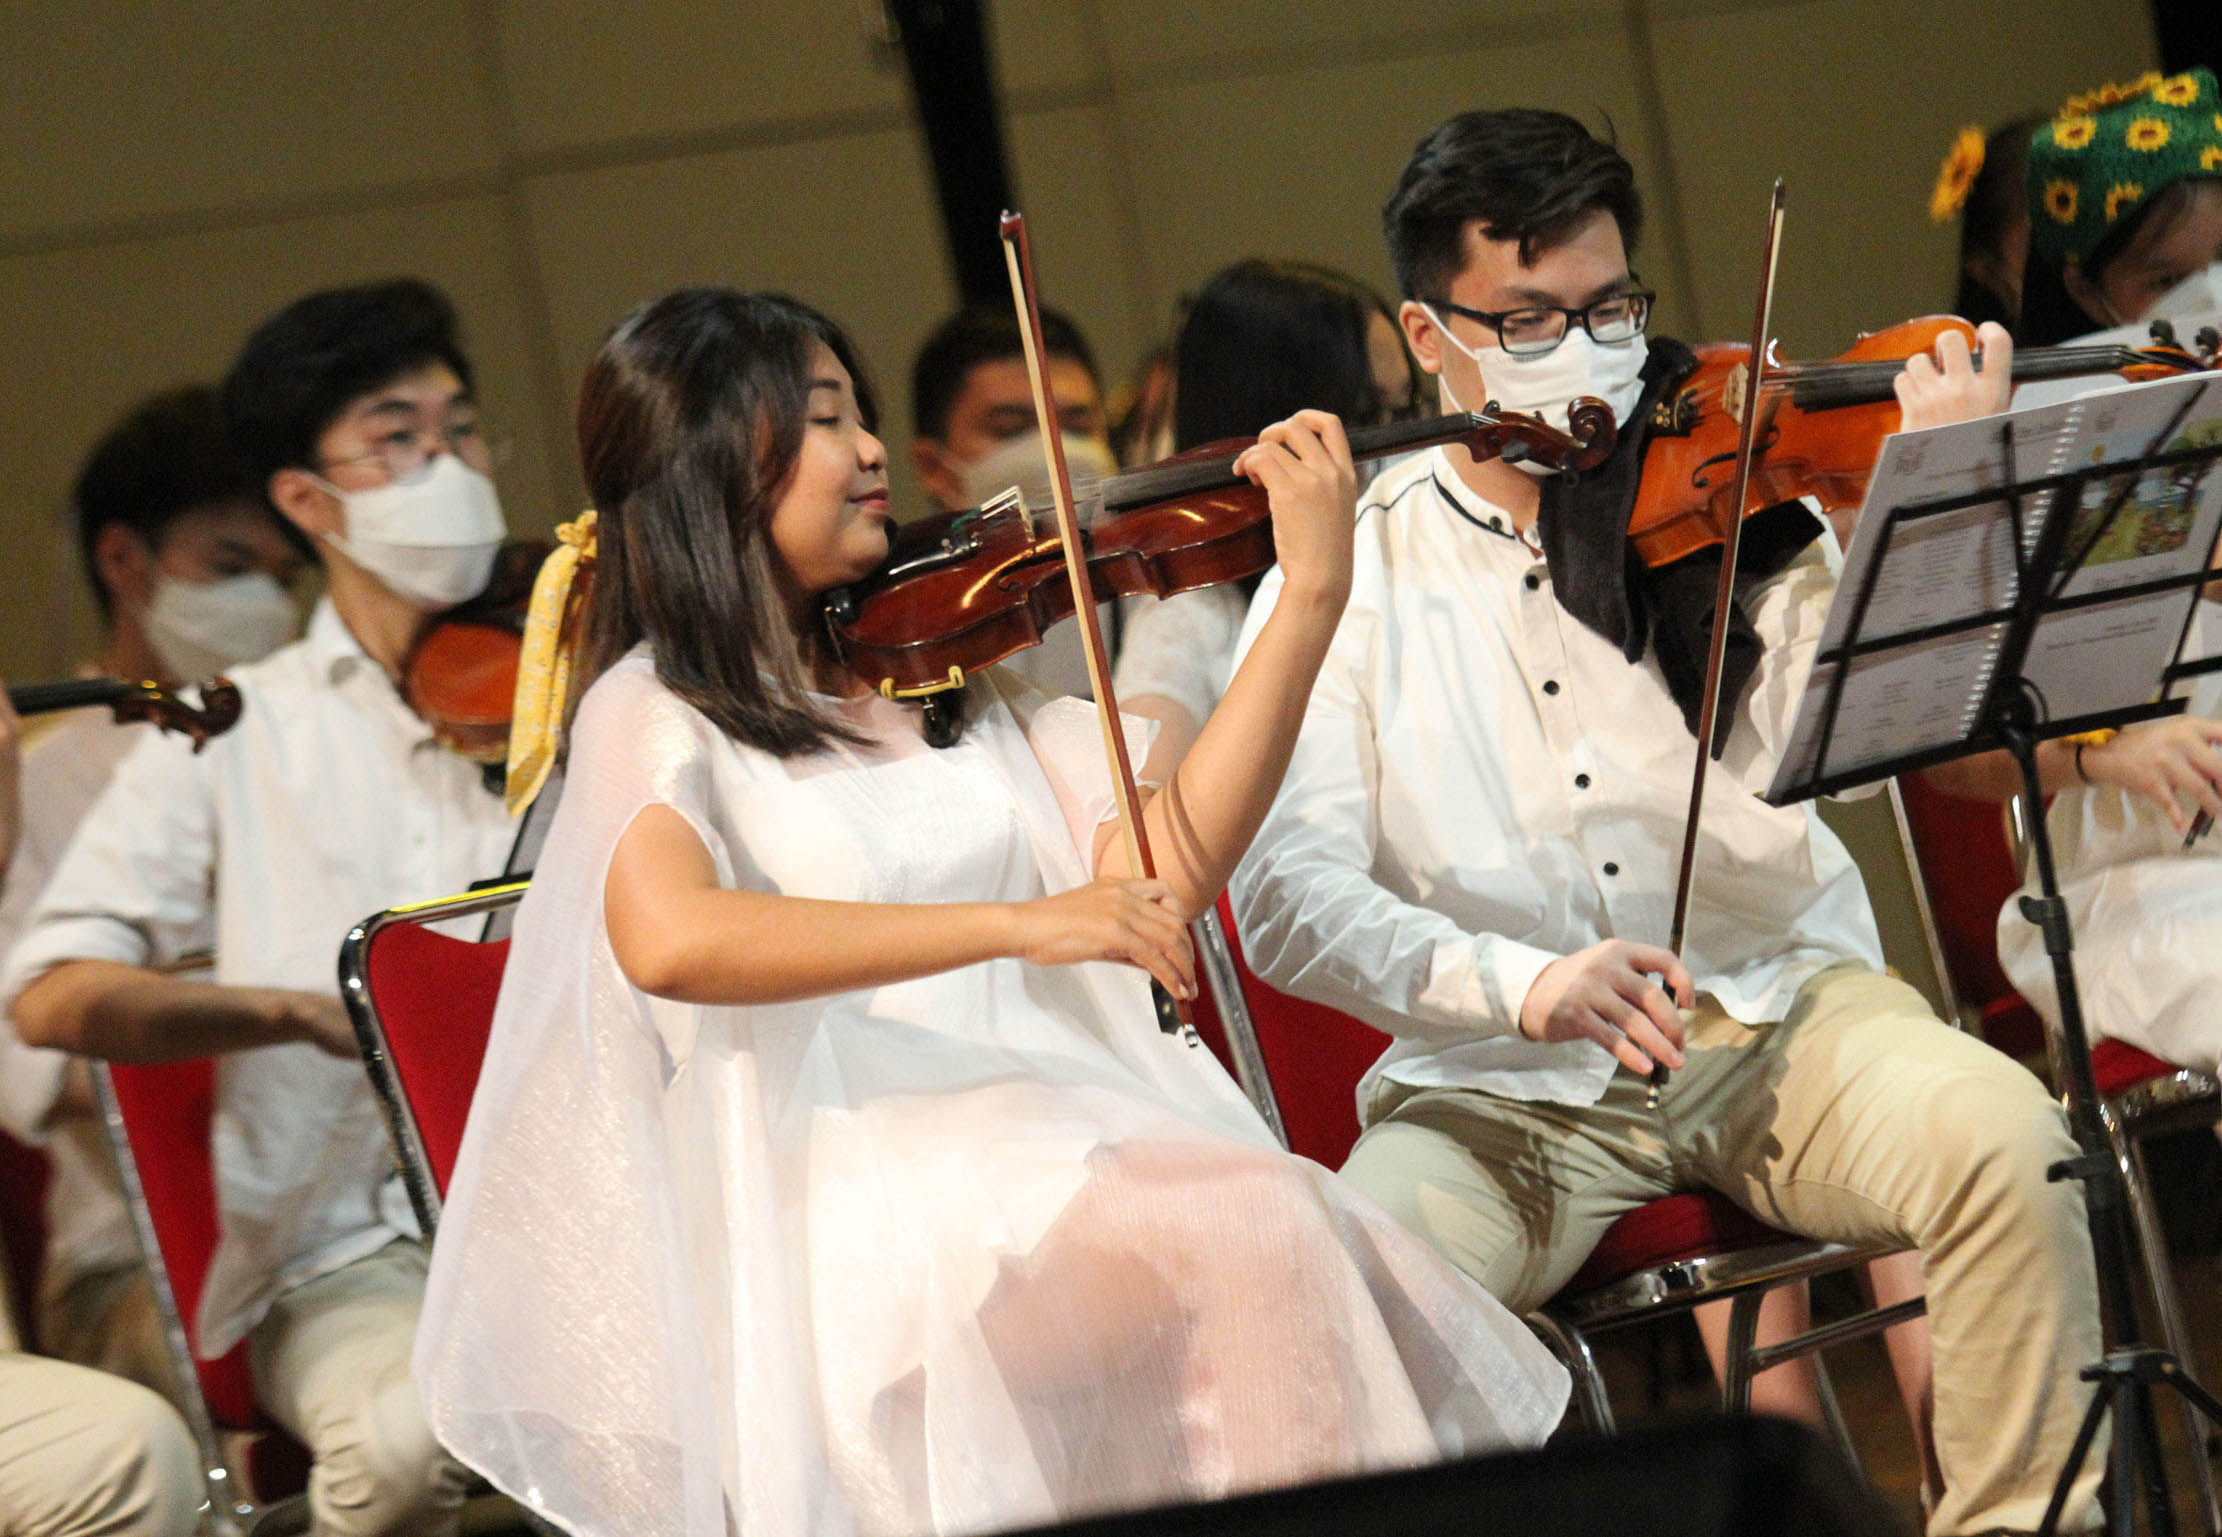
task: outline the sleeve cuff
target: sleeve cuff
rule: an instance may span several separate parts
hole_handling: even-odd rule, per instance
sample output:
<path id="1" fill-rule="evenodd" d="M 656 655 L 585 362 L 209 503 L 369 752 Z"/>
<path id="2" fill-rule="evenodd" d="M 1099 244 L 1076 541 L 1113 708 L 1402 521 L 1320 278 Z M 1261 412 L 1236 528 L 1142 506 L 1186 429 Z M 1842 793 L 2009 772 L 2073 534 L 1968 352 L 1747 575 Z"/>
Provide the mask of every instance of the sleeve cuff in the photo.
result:
<path id="1" fill-rule="evenodd" d="M 1422 1006 L 1437 1009 L 1480 1037 L 1516 1037 L 1523 1003 L 1535 980 L 1558 956 L 1551 952 L 1497 936 L 1462 936 L 1436 944 Z"/>
<path id="2" fill-rule="evenodd" d="M 58 918 L 37 924 L 7 956 L 4 972 L 0 972 L 0 1011 L 12 1015 L 17 998 L 35 980 L 58 965 L 77 960 L 105 960 L 133 966 L 146 965 L 152 950 L 145 936 L 132 925 L 110 917 L 88 915 Z"/>

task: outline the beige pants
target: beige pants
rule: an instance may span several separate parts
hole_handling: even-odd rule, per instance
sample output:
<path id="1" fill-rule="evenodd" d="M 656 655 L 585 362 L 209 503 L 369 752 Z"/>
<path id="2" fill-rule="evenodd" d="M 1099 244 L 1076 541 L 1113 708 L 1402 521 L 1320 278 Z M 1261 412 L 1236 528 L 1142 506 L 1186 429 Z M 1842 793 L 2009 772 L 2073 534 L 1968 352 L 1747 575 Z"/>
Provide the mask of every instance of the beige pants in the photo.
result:
<path id="1" fill-rule="evenodd" d="M 74 1365 L 19 1353 L 0 1353 L 0 1537 L 184 1537 L 193 1531 L 206 1490 L 199 1458 L 185 1424 L 168 1404 L 141 1386 Z"/>
<path id="2" fill-rule="evenodd" d="M 419 1243 L 400 1241 L 282 1295 L 249 1339 L 257 1397 L 270 1414 L 308 1446 L 314 1458 L 309 1491 L 315 1537 L 376 1537 L 381 1534 L 439 1537 L 456 1531 L 466 1472 L 432 1437 L 410 1369 L 410 1355 L 425 1282 L 427 1253 Z"/>
<path id="3" fill-rule="evenodd" d="M 140 1265 L 80 1275 L 40 1303 L 40 1345 L 45 1354 L 141 1383 L 174 1404 L 180 1402 L 176 1371 L 148 1272 Z"/>
<path id="4" fill-rule="evenodd" d="M 1936 1372 L 1935 1441 L 1947 1489 L 1929 1524 L 1933 1534 L 2036 1527 L 2091 1392 L 2076 1375 L 2102 1352 L 2093 1267 L 2079 1186 L 2047 1181 L 2047 1166 L 2076 1152 L 2060 1112 L 2029 1073 L 1978 1041 L 1941 1023 L 1910 986 L 1846 965 L 1813 978 L 1778 1025 L 1746 1028 L 1705 998 L 1688 1016 L 1687 1062 L 1652 1113 L 1641 1081 L 1620 1073 L 1593 1107 L 1521 1102 L 1476 1091 L 1380 1085 L 1345 1174 L 1516 1311 L 1529 1311 L 1556 1293 L 1622 1212 L 1674 1190 L 1710 1186 L 1769 1224 L 1834 1242 L 1915 1246 L 1924 1254 Z M 2066 1516 L 2069 1530 L 2095 1523 L 2102 1457 L 2094 1453 Z"/>

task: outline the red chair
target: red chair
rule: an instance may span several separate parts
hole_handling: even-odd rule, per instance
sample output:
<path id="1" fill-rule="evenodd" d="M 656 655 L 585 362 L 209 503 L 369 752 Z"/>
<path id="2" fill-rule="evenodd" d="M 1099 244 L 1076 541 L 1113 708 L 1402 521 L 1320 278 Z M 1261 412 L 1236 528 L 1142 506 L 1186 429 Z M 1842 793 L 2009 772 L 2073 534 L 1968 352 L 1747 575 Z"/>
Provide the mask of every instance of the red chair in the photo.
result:
<path id="1" fill-rule="evenodd" d="M 364 1063 L 387 1115 L 405 1184 L 427 1241 L 432 1240 L 464 1130 L 473 1091 L 481 1068 L 510 941 L 467 940 L 436 930 L 434 924 L 497 912 L 518 902 L 527 884 L 516 882 L 458 896 L 384 911 L 357 924 L 342 944 L 339 963 L 341 993 L 356 1029 Z"/>
<path id="2" fill-rule="evenodd" d="M 33 1351 L 37 1349 L 37 1298 L 48 1234 L 44 1203 L 51 1169 L 45 1153 L 0 1132 L 0 1261 L 4 1261 L 4 1274 L 0 1274 L 0 1314 L 23 1349 Z"/>
<path id="3" fill-rule="evenodd" d="M 310 1463 L 308 1452 L 263 1412 L 256 1400 L 244 1342 L 213 1361 L 198 1358 L 197 1314 L 220 1229 L 210 1137 L 215 1113 L 216 1065 L 213 1059 L 199 1058 L 156 1064 L 92 1064 L 96 1090 L 185 1401 L 180 1405 L 202 1451 L 212 1513 L 222 1529 L 255 1531 L 290 1522 L 298 1513 Z M 251 1433 L 244 1489 L 231 1480 L 218 1432 Z"/>
<path id="4" fill-rule="evenodd" d="M 2056 1029 L 2013 989 L 1997 959 L 1996 928 L 1999 909 L 2022 885 L 2027 808 L 2018 794 L 2004 808 L 1943 793 L 1913 774 L 1899 781 L 1917 876 L 1936 914 L 1950 984 L 1962 1001 L 1963 1018 L 1994 1045 L 2017 1056 L 2031 1056 L 2041 1041 L 2056 1083 L 2063 1082 L 2063 1044 Z M 2222 1111 L 2222 1087 L 2206 1073 L 2173 1064 L 2118 1041 L 2101 1038 L 2091 1048 L 2091 1064 L 2109 1137 L 2127 1179 L 2132 1215 L 2165 1346 L 2182 1360 L 2196 1359 L 2174 1281 L 2166 1241 L 2152 1197 L 2143 1144 L 2152 1136 L 2213 1124 Z M 2193 1458 L 2206 1529 L 2222 1532 L 2222 1508 L 2207 1457 Z M 2193 1446 L 2204 1446 L 2204 1428 L 2187 1405 L 2184 1411 Z"/>
<path id="5" fill-rule="evenodd" d="M 1796 1237 L 1760 1223 L 1717 1193 L 1694 1190 L 1647 1203 L 1616 1220 L 1569 1285 L 1528 1319 L 1574 1376 L 1577 1407 L 1591 1430 L 1610 1435 L 1615 1421 L 1590 1341 L 1600 1332 L 1658 1319 L 1715 1300 L 1732 1300 L 1731 1328 L 1723 1391 L 1729 1412 L 1748 1410 L 1752 1377 L 1783 1361 L 1878 1331 L 1925 1311 L 1920 1299 L 1858 1315 L 1762 1349 L 1754 1344 L 1760 1298 L 1775 1287 L 1868 1262 L 1891 1250 L 1854 1248 Z M 1248 969 L 1235 934 L 1229 898 L 1223 893 L 1215 911 L 1198 921 L 1196 938 L 1212 1029 L 1198 1031 L 1221 1042 L 1221 1055 L 1292 1151 L 1338 1168 L 1358 1138 L 1355 1085 L 1383 1048 L 1380 1033 L 1333 1008 L 1281 994 Z"/>

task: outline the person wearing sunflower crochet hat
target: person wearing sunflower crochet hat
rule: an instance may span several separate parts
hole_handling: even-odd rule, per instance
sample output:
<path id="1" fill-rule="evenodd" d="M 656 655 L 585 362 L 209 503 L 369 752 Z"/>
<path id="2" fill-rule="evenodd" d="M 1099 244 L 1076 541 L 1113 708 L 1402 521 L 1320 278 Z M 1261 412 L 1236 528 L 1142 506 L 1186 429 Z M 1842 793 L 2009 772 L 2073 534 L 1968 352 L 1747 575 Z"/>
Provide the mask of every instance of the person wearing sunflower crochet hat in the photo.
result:
<path id="1" fill-rule="evenodd" d="M 2056 344 L 2099 328 L 2131 325 L 2147 318 L 2213 308 L 2222 302 L 2222 94 L 2212 71 L 2200 68 L 2168 77 L 2156 72 L 2073 97 L 2029 139 L 2025 178 L 2030 224 L 2030 251 L 2016 341 L 2023 346 Z"/>
<path id="2" fill-rule="evenodd" d="M 2050 741 L 2039 749 L 2040 776 L 2051 801 L 2047 825 L 2076 943 L 2078 991 L 2092 1032 L 2208 1073 L 2222 1072 L 2222 1010 L 2212 1002 L 2222 981 L 2222 837 L 2188 838 L 2199 815 L 2222 821 L 2222 672 L 2194 679 L 2185 713 L 2128 728 Z M 2031 249 L 2018 342 L 2082 341 L 2098 323 L 2124 329 L 2103 339 L 2135 341 L 2135 323 L 2165 316 L 2185 327 L 2212 323 L 2222 291 L 2193 291 L 2222 277 L 2222 98 L 2213 72 L 2200 68 L 2171 78 L 2154 74 L 2078 96 L 2032 136 L 2028 161 Z M 2013 984 L 2045 1017 L 2057 1019 L 2059 1004 L 2042 935 L 2019 910 L 2023 887 L 2003 904 L 1997 923 L 2000 964 Z M 1986 753 L 1929 769 L 1928 782 L 1951 795 L 2002 802 L 2020 790 L 2020 777 L 2006 753 Z M 2214 583 L 2194 615 L 2184 654 L 2192 659 L 2222 653 L 2222 583 Z M 2111 377 L 2078 383 L 2078 389 L 2113 385 Z"/>

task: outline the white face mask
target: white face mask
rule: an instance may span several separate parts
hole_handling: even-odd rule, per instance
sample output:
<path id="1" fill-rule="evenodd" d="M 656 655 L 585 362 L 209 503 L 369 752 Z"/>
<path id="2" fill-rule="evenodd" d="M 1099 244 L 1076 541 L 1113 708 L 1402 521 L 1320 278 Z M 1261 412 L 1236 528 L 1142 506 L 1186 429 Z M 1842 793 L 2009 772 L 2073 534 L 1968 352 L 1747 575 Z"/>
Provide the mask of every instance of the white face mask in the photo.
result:
<path id="1" fill-rule="evenodd" d="M 451 454 L 443 453 L 412 479 L 365 491 L 348 491 L 323 483 L 344 505 L 346 536 L 324 535 L 325 541 L 379 579 L 398 596 L 425 609 L 449 608 L 483 591 L 507 531 L 493 482 Z"/>
<path id="2" fill-rule="evenodd" d="M 272 652 L 294 633 L 297 615 L 292 599 L 271 574 L 257 571 L 208 582 L 182 581 L 160 573 L 142 623 L 149 644 L 168 673 L 185 682 L 198 682 Z"/>
<path id="3" fill-rule="evenodd" d="M 969 506 L 977 507 L 1008 488 L 1017 487 L 1031 510 L 1052 506 L 1048 467 L 1040 431 L 1030 430 L 999 442 L 992 451 L 962 468 L 962 486 Z M 1117 464 L 1107 447 L 1095 440 L 1067 432 L 1062 435 L 1064 454 L 1077 496 L 1085 501 L 1087 485 L 1117 473 Z"/>
<path id="4" fill-rule="evenodd" d="M 2198 317 L 2210 321 L 2222 308 L 2222 261 L 2216 261 L 2192 274 L 2161 297 L 2146 316 L 2146 320 Z M 2186 334 L 2182 339 L 2188 343 L 2191 338 Z"/>
<path id="5" fill-rule="evenodd" d="M 1457 338 L 1431 306 L 1423 305 L 1447 343 L 1471 359 L 1481 372 L 1484 389 L 1501 410 L 1534 416 L 1560 431 L 1570 431 L 1570 403 L 1585 395 L 1602 399 L 1612 408 L 1617 425 L 1626 425 L 1642 394 L 1641 370 L 1648 356 L 1647 343 L 1641 333 L 1624 343 L 1597 344 L 1582 326 L 1572 324 L 1563 340 L 1548 354 L 1519 358 L 1497 349 L 1478 351 Z M 1456 401 L 1446 374 L 1439 376 L 1443 404 L 1447 410 L 1468 409 Z M 1540 477 L 1554 472 L 1547 466 L 1523 459 L 1518 467 Z"/>

